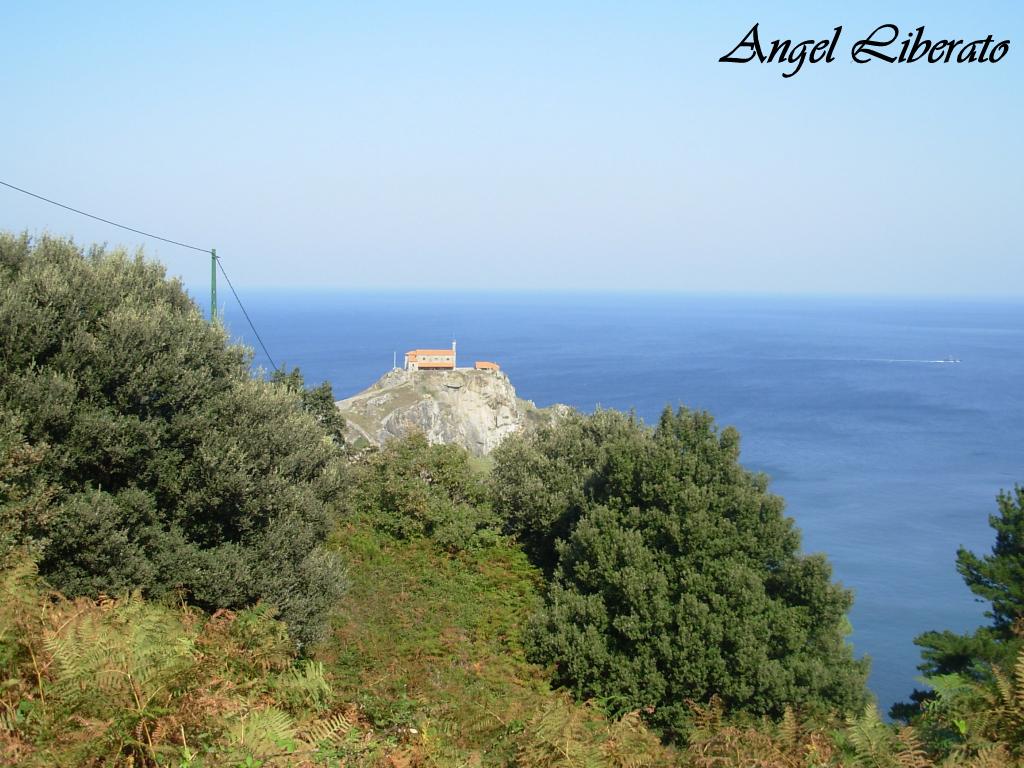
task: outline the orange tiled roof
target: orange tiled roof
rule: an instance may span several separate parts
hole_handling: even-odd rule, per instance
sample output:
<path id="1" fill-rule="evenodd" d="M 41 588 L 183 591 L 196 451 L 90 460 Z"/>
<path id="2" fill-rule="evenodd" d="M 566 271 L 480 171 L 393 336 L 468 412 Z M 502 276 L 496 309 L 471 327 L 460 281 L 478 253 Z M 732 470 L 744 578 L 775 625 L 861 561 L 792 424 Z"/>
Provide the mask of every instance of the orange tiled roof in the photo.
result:
<path id="1" fill-rule="evenodd" d="M 449 356 L 453 355 L 453 349 L 443 349 L 439 350 L 435 349 L 417 349 L 406 352 L 407 357 L 413 356 L 413 357 L 422 355 L 437 356 L 445 355 Z"/>
<path id="2" fill-rule="evenodd" d="M 475 361 L 475 368 L 477 369 L 500 370 L 500 366 L 496 363 L 488 361 Z"/>

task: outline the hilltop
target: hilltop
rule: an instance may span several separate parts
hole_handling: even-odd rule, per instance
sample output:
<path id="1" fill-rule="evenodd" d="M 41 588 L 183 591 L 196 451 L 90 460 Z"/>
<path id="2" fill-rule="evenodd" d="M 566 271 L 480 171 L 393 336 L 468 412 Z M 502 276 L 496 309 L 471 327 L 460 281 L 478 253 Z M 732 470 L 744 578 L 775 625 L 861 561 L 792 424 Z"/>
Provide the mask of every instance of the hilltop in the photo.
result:
<path id="1" fill-rule="evenodd" d="M 347 421 L 348 437 L 351 442 L 380 445 L 392 437 L 403 437 L 415 432 L 423 432 L 431 443 L 460 445 L 476 457 L 489 454 L 506 436 L 556 420 L 571 410 L 568 406 L 558 404 L 540 409 L 531 401 L 519 398 L 507 375 L 500 371 L 467 369 L 410 371 L 396 368 L 388 372 L 366 390 L 335 403 Z"/>

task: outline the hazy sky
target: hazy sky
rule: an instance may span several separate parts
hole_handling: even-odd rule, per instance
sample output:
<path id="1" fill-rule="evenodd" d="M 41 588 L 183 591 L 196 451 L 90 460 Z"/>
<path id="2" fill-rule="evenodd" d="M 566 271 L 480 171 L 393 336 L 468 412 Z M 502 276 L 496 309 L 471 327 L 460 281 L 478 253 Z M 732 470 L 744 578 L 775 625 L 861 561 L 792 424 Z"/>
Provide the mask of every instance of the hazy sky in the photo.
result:
<path id="1" fill-rule="evenodd" d="M 489 289 L 655 289 L 713 291 L 1023 294 L 1024 6 L 1018 1 L 858 3 L 588 2 L 441 3 L 4 3 L 0 60 L 0 179 L 142 229 L 217 249 L 237 285 L 244 285 Z M 884 22 L 906 31 L 924 23 L 928 38 L 1010 38 L 1010 53 L 996 65 L 852 64 L 849 46 Z M 835 63 L 810 65 L 788 80 L 779 65 L 718 63 L 757 20 L 764 38 L 825 38 L 844 25 Z M 139 244 L 140 239 L 0 188 L 0 228 L 72 234 L 81 241 Z M 191 286 L 206 285 L 208 259 L 158 242 L 145 245 Z"/>

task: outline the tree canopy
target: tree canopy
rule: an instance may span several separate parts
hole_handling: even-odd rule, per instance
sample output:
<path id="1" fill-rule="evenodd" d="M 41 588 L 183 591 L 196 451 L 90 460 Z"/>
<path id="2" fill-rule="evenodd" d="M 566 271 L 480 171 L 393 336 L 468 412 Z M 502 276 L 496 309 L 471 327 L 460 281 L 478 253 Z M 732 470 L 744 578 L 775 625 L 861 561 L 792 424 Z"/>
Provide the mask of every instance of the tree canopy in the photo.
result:
<path id="1" fill-rule="evenodd" d="M 991 604 L 986 614 L 992 620 L 990 625 L 981 627 L 970 633 L 960 634 L 948 630 L 924 632 L 913 641 L 921 648 L 922 663 L 918 666 L 928 680 L 947 675 L 959 675 L 978 680 L 990 679 L 992 665 L 1010 666 L 1024 645 L 1024 519 L 1024 487 L 1016 486 L 1012 492 L 1002 492 L 997 496 L 998 514 L 989 515 L 989 523 L 997 535 L 991 553 L 980 556 L 962 547 L 957 551 L 957 568 L 969 589 L 980 599 Z M 893 707 L 893 715 L 905 718 L 916 716 L 921 702 L 928 699 L 928 693 L 917 691 L 912 695 L 915 705 L 898 704 Z"/>
<path id="2" fill-rule="evenodd" d="M 377 529 L 399 539 L 426 537 L 452 552 L 495 542 L 499 537 L 498 525 L 488 503 L 486 486 L 470 465 L 469 454 L 458 445 L 431 445 L 422 433 L 414 433 L 408 437 L 390 440 L 380 449 L 367 450 L 354 458 L 349 475 L 344 507 L 347 516 L 367 520 Z"/>
<path id="3" fill-rule="evenodd" d="M 996 538 L 991 554 L 980 557 L 961 547 L 957 554 L 957 568 L 971 591 L 992 605 L 987 614 L 993 621 L 993 629 L 1004 636 L 1008 635 L 1014 622 L 1024 617 L 1024 486 L 1015 486 L 1013 493 L 1001 492 L 997 499 L 999 515 L 989 515 L 989 523 L 996 533 Z"/>
<path id="4" fill-rule="evenodd" d="M 339 446 L 345 446 L 345 433 L 346 421 L 336 406 L 331 383 L 326 381 L 315 387 L 307 387 L 302 373 L 297 366 L 288 371 L 283 367 L 271 372 L 270 381 L 283 386 L 289 391 L 298 395 L 304 408 Z"/>
<path id="5" fill-rule="evenodd" d="M 251 352 L 229 342 L 224 328 L 207 324 L 178 281 L 167 279 L 161 266 L 136 255 L 94 247 L 85 251 L 67 239 L 0 235 L 0 391 L 0 464 L 11 478 L 0 490 L 18 498 L 24 511 L 6 537 L 36 547 L 41 574 L 67 595 L 115 594 L 136 588 L 153 597 L 180 589 L 203 608 L 236 607 L 262 600 L 275 604 L 300 641 L 315 637 L 323 611 L 344 584 L 342 564 L 322 547 L 341 486 L 341 449 L 291 386 L 264 382 L 250 374 Z M 41 492 L 32 482 L 50 489 L 45 521 L 36 500 Z"/>
<path id="6" fill-rule="evenodd" d="M 521 536 L 538 559 L 553 569 L 545 606 L 530 627 L 532 658 L 555 666 L 557 679 L 582 697 L 604 699 L 615 711 L 646 710 L 649 721 L 670 735 L 685 732 L 691 711 L 687 703 L 720 699 L 730 711 L 779 715 L 787 706 L 826 711 L 853 711 L 865 702 L 866 660 L 856 661 L 845 639 L 852 594 L 831 581 L 831 569 L 823 556 L 799 554 L 799 535 L 778 497 L 768 493 L 766 476 L 748 472 L 739 463 L 739 435 L 732 427 L 719 431 L 708 413 L 666 410 L 653 430 L 631 417 L 611 412 L 569 418 L 534 435 L 509 441 L 495 453 L 495 506 L 511 533 Z"/>

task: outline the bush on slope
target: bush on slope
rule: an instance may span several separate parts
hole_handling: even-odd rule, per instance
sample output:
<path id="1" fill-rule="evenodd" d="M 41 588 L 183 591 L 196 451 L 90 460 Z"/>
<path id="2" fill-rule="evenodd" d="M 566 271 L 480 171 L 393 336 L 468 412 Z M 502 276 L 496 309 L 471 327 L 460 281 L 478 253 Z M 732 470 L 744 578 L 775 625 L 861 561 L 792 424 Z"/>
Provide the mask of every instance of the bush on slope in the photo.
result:
<path id="1" fill-rule="evenodd" d="M 252 379 L 248 350 L 229 344 L 223 328 L 207 324 L 177 281 L 166 278 L 162 267 L 141 257 L 95 247 L 86 252 L 68 240 L 45 237 L 37 241 L 0 234 L 0 412 L 11 451 L 36 450 L 32 478 L 53 490 L 47 520 L 22 516 L 7 538 L 36 545 L 41 573 L 67 596 L 114 594 L 137 588 L 153 598 L 181 589 L 198 605 L 209 609 L 241 607 L 262 600 L 275 604 L 299 641 L 309 641 L 318 634 L 322 616 L 345 583 L 340 561 L 322 547 L 341 484 L 341 449 L 303 407 L 301 396 L 287 388 Z"/>
<path id="2" fill-rule="evenodd" d="M 532 658 L 555 666 L 557 679 L 581 697 L 603 699 L 614 712 L 645 709 L 649 721 L 670 736 L 686 732 L 692 713 L 686 701 L 706 702 L 717 696 L 730 712 L 781 716 L 787 705 L 818 713 L 859 711 L 865 700 L 866 661 L 855 661 L 846 639 L 852 594 L 833 583 L 825 557 L 800 555 L 798 531 L 783 513 L 783 500 L 768 493 L 766 477 L 745 471 L 738 463 L 739 439 L 733 428 L 717 431 L 709 415 L 681 410 L 666 410 L 655 430 L 646 428 L 632 417 L 607 412 L 573 417 L 556 426 L 508 443 L 496 451 L 494 476 L 496 508 L 514 534 L 527 535 L 529 548 L 554 568 L 545 603 L 531 627 Z M 518 475 L 539 470 L 544 482 L 518 485 Z"/>

